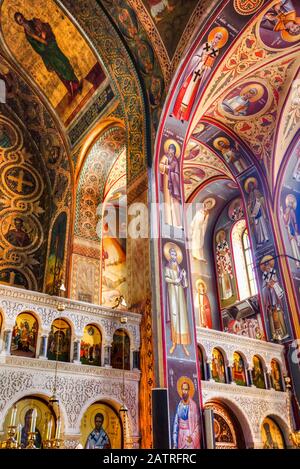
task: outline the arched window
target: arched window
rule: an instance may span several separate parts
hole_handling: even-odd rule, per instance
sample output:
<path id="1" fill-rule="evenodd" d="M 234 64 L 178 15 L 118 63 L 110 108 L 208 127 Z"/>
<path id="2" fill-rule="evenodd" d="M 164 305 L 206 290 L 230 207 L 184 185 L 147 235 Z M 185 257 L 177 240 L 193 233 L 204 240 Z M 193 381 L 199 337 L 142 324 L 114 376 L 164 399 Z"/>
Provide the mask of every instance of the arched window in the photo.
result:
<path id="1" fill-rule="evenodd" d="M 201 380 L 206 380 L 205 366 L 202 349 L 201 348 L 200 346 L 197 347 L 198 353 L 198 360 L 200 372 L 200 376 Z"/>
<path id="2" fill-rule="evenodd" d="M 130 340 L 126 332 L 120 329 L 114 333 L 113 340 L 111 356 L 111 364 L 113 368 L 123 369 L 123 357 L 124 359 L 124 370 L 130 370 Z"/>
<path id="3" fill-rule="evenodd" d="M 102 341 L 101 334 L 99 330 L 96 326 L 88 324 L 84 329 L 83 337 L 81 341 L 80 356 L 80 360 L 82 364 L 86 364 L 90 365 L 99 366 L 101 365 L 101 345 Z"/>
<path id="4" fill-rule="evenodd" d="M 225 366 L 223 354 L 216 348 L 213 349 L 212 358 L 211 368 L 212 378 L 217 382 L 222 383 L 226 383 L 226 379 Z"/>
<path id="5" fill-rule="evenodd" d="M 51 325 L 51 329 L 48 340 L 48 345 L 47 358 L 50 360 L 55 360 L 67 362 L 70 361 L 71 330 L 71 328 L 67 321 L 60 319 L 55 319 Z"/>
<path id="6" fill-rule="evenodd" d="M 234 258 L 235 269 L 239 294 L 239 299 L 243 300 L 257 294 L 257 286 L 255 278 L 253 261 L 249 238 L 247 229 L 245 219 L 241 219 L 234 224 L 232 230 L 232 243 Z"/>
<path id="7" fill-rule="evenodd" d="M 253 359 L 253 366 L 252 375 L 253 383 L 257 388 L 266 389 L 265 379 L 264 375 L 263 366 L 261 360 L 258 356 L 254 356 Z"/>
<path id="8" fill-rule="evenodd" d="M 242 357 L 239 353 L 235 352 L 234 351 L 233 357 L 232 378 L 234 382 L 238 385 L 246 386 L 247 385 L 246 374 L 245 370 L 244 361 Z"/>
<path id="9" fill-rule="evenodd" d="M 278 362 L 274 359 L 272 359 L 271 364 L 271 381 L 273 389 L 274 389 L 277 391 L 283 391 L 282 381 L 282 377 L 280 367 Z"/>
<path id="10" fill-rule="evenodd" d="M 15 355 L 29 357 L 35 357 L 36 353 L 36 346 L 38 331 L 38 324 L 36 319 L 34 315 L 27 312 L 25 312 L 18 315 L 16 319 L 15 325 L 13 329 L 11 347 L 11 355 Z"/>
<path id="11" fill-rule="evenodd" d="M 253 296 L 257 294 L 257 285 L 254 272 L 254 266 L 252 254 L 250 244 L 249 238 L 248 231 L 246 228 L 243 233 L 242 238 L 244 257 L 246 268 L 249 288 L 250 290 L 250 295 Z"/>

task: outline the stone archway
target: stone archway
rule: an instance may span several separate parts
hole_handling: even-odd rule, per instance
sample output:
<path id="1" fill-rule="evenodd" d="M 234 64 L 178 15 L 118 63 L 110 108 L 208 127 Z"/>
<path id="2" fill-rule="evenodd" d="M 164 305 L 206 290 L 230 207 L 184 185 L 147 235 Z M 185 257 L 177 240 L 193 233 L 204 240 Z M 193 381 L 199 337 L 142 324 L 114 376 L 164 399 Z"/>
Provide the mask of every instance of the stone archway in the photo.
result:
<path id="1" fill-rule="evenodd" d="M 221 401 L 217 400 L 213 400 L 206 403 L 204 407 L 206 409 L 212 409 L 214 414 L 214 428 L 216 449 L 242 449 L 246 448 L 245 440 L 242 428 L 236 416 L 232 410 L 225 404 Z"/>

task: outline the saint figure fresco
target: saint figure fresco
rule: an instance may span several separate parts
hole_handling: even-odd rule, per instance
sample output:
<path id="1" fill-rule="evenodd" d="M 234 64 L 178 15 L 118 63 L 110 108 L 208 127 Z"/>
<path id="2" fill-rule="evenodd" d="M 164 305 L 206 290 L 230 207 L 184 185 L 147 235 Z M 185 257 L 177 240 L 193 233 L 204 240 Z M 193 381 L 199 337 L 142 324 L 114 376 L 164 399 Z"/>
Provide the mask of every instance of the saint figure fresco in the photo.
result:
<path id="1" fill-rule="evenodd" d="M 260 268 L 262 272 L 262 286 L 263 300 L 268 312 L 271 336 L 276 341 L 281 341 L 289 336 L 283 312 L 283 305 L 284 291 L 280 285 L 276 269 L 275 268 L 275 261 L 272 255 L 265 255 L 260 262 Z"/>
<path id="2" fill-rule="evenodd" d="M 177 384 L 177 391 L 181 398 L 177 406 L 173 426 L 173 433 L 172 437 L 173 443 L 173 449 L 200 449 L 200 434 L 199 413 L 198 406 L 193 399 L 193 397 L 195 390 L 193 383 L 190 378 L 184 376 L 179 378 Z"/>
<path id="3" fill-rule="evenodd" d="M 183 122 L 189 120 L 193 106 L 196 101 L 200 91 L 212 71 L 215 61 L 219 54 L 221 48 L 225 45 L 228 40 L 229 35 L 227 29 L 223 27 L 215 27 L 208 35 L 207 42 L 201 45 L 191 60 L 187 68 L 183 81 L 176 98 L 172 113 L 172 116 Z"/>
<path id="4" fill-rule="evenodd" d="M 293 45 L 300 40 L 300 6 L 298 0 L 279 0 L 265 13 L 260 24 L 260 34 L 263 41 L 267 46 L 278 49 L 292 46 Z"/>
<path id="5" fill-rule="evenodd" d="M 300 269 L 300 236 L 297 221 L 296 215 L 297 201 L 296 197 L 292 194 L 288 194 L 285 200 L 285 204 L 286 206 L 282 214 L 285 226 L 287 231 L 291 249 L 291 252 L 294 259 L 292 260 L 295 262 L 297 269 Z"/>
<path id="6" fill-rule="evenodd" d="M 235 173 L 239 173 L 247 169 L 247 165 L 241 156 L 239 150 L 238 144 L 236 142 L 234 145 L 230 143 L 229 139 L 225 137 L 218 137 L 213 141 L 213 145 L 222 155 L 226 163 L 233 166 Z"/>
<path id="7" fill-rule="evenodd" d="M 196 283 L 199 311 L 199 323 L 200 327 L 204 327 L 212 329 L 212 325 L 211 308 L 209 299 L 207 293 L 207 286 L 205 282 L 201 279 L 198 279 Z"/>
<path id="8" fill-rule="evenodd" d="M 249 177 L 246 181 L 244 186 L 245 190 L 248 194 L 247 207 L 248 213 L 250 220 L 250 225 L 254 233 L 256 242 L 258 246 L 262 245 L 268 242 L 270 237 L 268 228 L 267 223 L 267 214 L 266 209 L 265 200 L 258 186 L 258 183 L 255 177 Z"/>
<path id="9" fill-rule="evenodd" d="M 181 345 L 186 356 L 190 355 L 188 347 L 191 343 L 191 338 L 189 324 L 188 313 L 186 301 L 186 291 L 188 287 L 187 276 L 186 270 L 180 267 L 183 258 L 181 249 L 174 243 L 169 242 L 164 245 L 164 255 L 167 261 L 164 271 L 164 277 L 167 285 L 168 297 L 168 309 L 171 332 L 171 337 L 172 345 L 169 351 L 170 354 L 173 354 L 178 344 Z"/>
<path id="10" fill-rule="evenodd" d="M 166 140 L 164 147 L 165 153 L 160 161 L 159 168 L 163 181 L 162 186 L 164 197 L 164 209 L 165 223 L 172 226 L 182 227 L 181 199 L 180 182 L 180 154 L 181 152 L 179 144 L 174 140 Z"/>
<path id="11" fill-rule="evenodd" d="M 221 300 L 226 300 L 232 297 L 234 293 L 233 292 L 232 280 L 233 278 L 233 270 L 231 258 L 231 253 L 229 245 L 226 239 L 226 233 L 224 230 L 220 230 L 216 236 L 216 253 L 217 269 L 219 281 L 220 293 Z"/>
<path id="12" fill-rule="evenodd" d="M 108 435 L 105 431 L 102 426 L 104 421 L 104 417 L 102 413 L 97 413 L 95 416 L 94 420 L 95 424 L 95 427 L 89 435 L 86 442 L 85 449 L 111 449 L 111 445 L 110 440 Z"/>
<path id="13" fill-rule="evenodd" d="M 48 72 L 56 74 L 65 86 L 71 98 L 82 89 L 82 85 L 79 81 L 69 60 L 59 47 L 54 33 L 49 23 L 42 22 L 42 20 L 38 18 L 26 19 L 21 12 L 16 12 L 14 16 L 16 23 L 24 28 L 25 37 L 33 49 L 41 58 Z"/>
<path id="14" fill-rule="evenodd" d="M 207 229 L 210 212 L 216 204 L 216 200 L 211 197 L 205 199 L 202 203 L 202 207 L 197 211 L 192 221 L 191 226 L 192 250 L 192 254 L 193 258 L 201 261 L 206 262 L 204 255 L 204 245 L 205 237 Z"/>

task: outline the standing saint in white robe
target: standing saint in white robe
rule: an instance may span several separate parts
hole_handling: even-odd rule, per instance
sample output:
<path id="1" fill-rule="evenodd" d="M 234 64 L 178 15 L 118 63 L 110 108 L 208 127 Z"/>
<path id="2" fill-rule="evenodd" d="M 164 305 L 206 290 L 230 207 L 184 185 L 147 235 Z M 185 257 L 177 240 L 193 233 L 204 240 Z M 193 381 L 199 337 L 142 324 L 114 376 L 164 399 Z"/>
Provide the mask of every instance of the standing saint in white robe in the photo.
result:
<path id="1" fill-rule="evenodd" d="M 208 198 L 202 203 L 202 207 L 196 212 L 195 216 L 192 221 L 191 226 L 192 250 L 192 254 L 193 258 L 197 259 L 203 262 L 207 262 L 204 256 L 204 246 L 205 236 L 207 229 L 209 217 L 209 213 L 216 201 L 212 198 Z"/>
<path id="2" fill-rule="evenodd" d="M 169 261 L 165 268 L 164 277 L 167 284 L 168 294 L 168 304 L 170 316 L 171 330 L 171 336 L 172 346 L 170 350 L 170 354 L 173 354 L 177 345 L 181 345 L 185 354 L 189 357 L 189 352 L 186 346 L 191 345 L 191 337 L 189 327 L 188 314 L 186 302 L 185 291 L 188 286 L 186 275 L 186 271 L 180 267 L 177 257 L 177 251 L 172 247 L 169 251 Z"/>

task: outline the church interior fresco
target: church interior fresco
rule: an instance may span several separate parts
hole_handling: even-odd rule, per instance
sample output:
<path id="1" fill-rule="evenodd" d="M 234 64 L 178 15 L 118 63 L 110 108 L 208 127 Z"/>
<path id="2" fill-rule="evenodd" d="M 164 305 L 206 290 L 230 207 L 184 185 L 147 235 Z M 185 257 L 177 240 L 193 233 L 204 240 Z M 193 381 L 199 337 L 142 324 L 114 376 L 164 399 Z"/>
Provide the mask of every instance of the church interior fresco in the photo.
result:
<path id="1" fill-rule="evenodd" d="M 228 333 L 267 344 L 284 346 L 290 360 L 293 341 L 299 336 L 300 252 L 299 242 L 300 204 L 299 93 L 300 8 L 295 0 L 215 1 L 179 0 L 112 0 L 48 1 L 46 11 L 37 1 L 1 0 L 0 77 L 6 85 L 6 104 L 0 104 L 0 165 L 2 169 L 0 192 L 0 283 L 57 296 L 59 284 L 66 283 L 67 297 L 84 304 L 99 305 L 122 315 L 128 309 L 142 314 L 139 403 L 135 399 L 141 436 L 140 446 L 151 446 L 151 389 L 156 382 L 168 387 L 170 432 L 173 446 L 179 448 L 184 444 L 174 433 L 178 403 L 187 387 L 195 409 L 195 430 L 189 449 L 203 446 L 203 427 L 199 411 L 202 400 L 202 386 L 198 376 L 196 328 Z M 159 215 L 159 244 L 151 248 L 155 258 L 155 286 L 151 284 L 150 240 L 125 240 L 121 233 L 127 223 L 126 198 L 148 204 L 150 199 L 163 205 Z M 113 448 L 125 447 L 124 432 L 115 405 L 96 396 L 80 422 L 80 444 L 84 446 L 99 412 L 104 415 L 104 429 Z M 213 400 L 215 390 L 205 396 L 207 407 L 214 409 L 216 446 L 220 448 L 248 446 L 235 417 L 222 401 Z M 246 295 L 248 312 L 239 312 L 243 298 L 239 289 L 234 238 L 241 244 L 246 229 L 255 265 L 256 292 Z M 286 432 L 276 419 L 264 415 L 259 437 L 264 448 L 273 444 L 279 448 L 288 446 Z M 57 416 L 42 418 L 44 401 L 36 399 L 38 429 L 41 434 L 57 427 Z M 101 223 L 104 213 L 111 208 L 117 210 L 119 237 L 111 236 L 109 223 Z M 37 334 L 29 316 L 18 323 L 19 331 L 27 322 L 35 341 L 35 357 L 42 353 L 41 329 Z M 19 407 L 18 418 L 23 422 L 36 397 L 25 398 Z M 171 285 L 174 277 L 174 263 L 177 267 L 181 288 L 177 305 Z M 290 365 L 293 385 L 300 385 L 299 366 Z M 76 354 L 75 336 L 72 327 L 74 343 L 62 361 L 70 361 Z M 105 362 L 108 344 L 101 340 L 101 369 Z M 90 357 L 84 357 L 90 366 L 96 365 L 94 345 Z M 224 383 L 229 382 L 230 364 L 224 363 Z M 161 324 L 153 320 L 152 308 L 161 312 Z M 269 281 L 278 285 L 274 295 L 268 294 Z M 43 52 L 48 40 L 52 45 L 51 55 Z M 154 352 L 153 344 L 161 338 L 163 345 Z M 188 206 L 192 211 L 191 228 L 187 222 Z M 180 332 L 174 320 L 176 314 L 181 317 Z M 0 313 L 0 333 L 7 337 L 4 330 Z M 185 235 L 191 241 L 192 249 L 187 249 Z M 91 323 L 88 334 L 97 326 Z M 251 386 L 247 376 L 245 388 Z M 252 372 L 250 363 L 245 374 Z M 216 370 L 221 366 L 216 357 Z"/>

